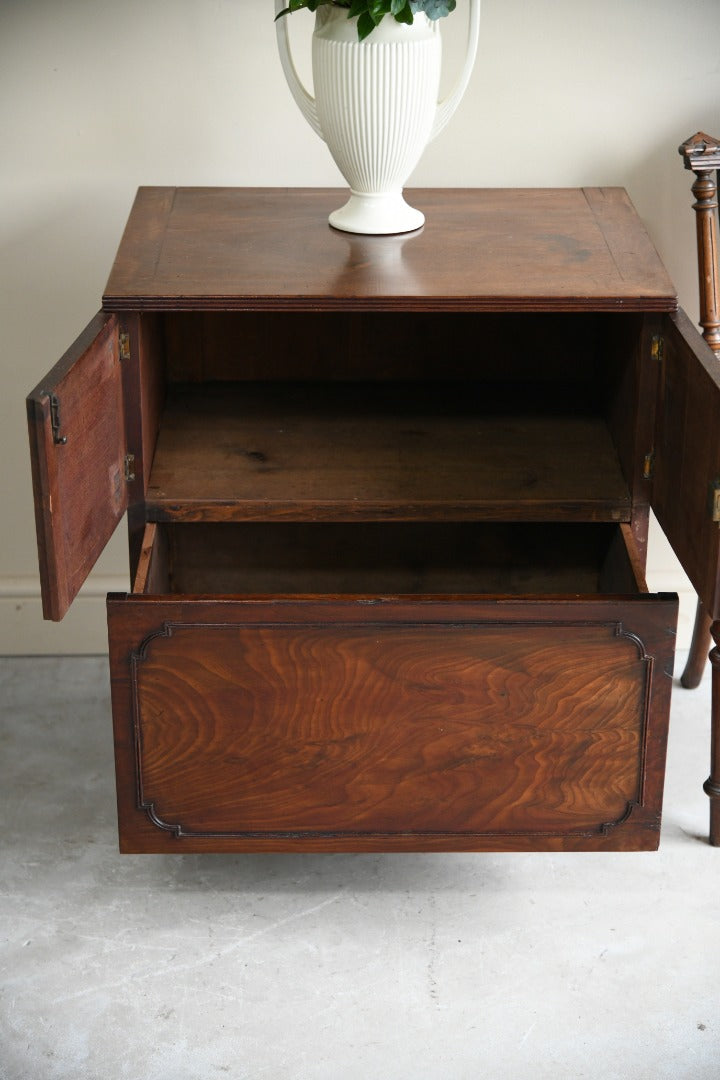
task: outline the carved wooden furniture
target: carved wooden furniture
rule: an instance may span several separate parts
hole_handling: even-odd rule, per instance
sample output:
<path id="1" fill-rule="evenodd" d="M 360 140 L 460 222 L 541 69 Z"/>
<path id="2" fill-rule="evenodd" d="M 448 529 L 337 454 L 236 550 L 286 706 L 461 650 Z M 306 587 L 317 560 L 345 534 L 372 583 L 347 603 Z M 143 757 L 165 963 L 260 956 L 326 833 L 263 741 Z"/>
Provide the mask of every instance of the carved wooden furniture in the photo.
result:
<path id="1" fill-rule="evenodd" d="M 720 354 L 720 297 L 718 257 L 717 202 L 717 171 L 720 166 L 720 142 L 700 132 L 690 138 L 678 148 L 684 159 L 685 167 L 695 173 L 696 179 L 691 188 L 696 201 L 693 208 L 696 212 L 697 246 L 700 310 L 700 322 L 705 340 L 716 355 Z M 700 599 L 697 606 L 695 623 L 689 656 L 680 680 L 687 689 L 695 689 L 701 680 L 711 643 L 711 622 Z"/>
<path id="2" fill-rule="evenodd" d="M 128 511 L 132 592 L 107 598 L 121 849 L 125 851 L 653 849 L 659 836 L 677 597 L 648 593 L 643 576 L 648 515 L 651 504 L 709 612 L 719 616 L 720 383 L 712 354 L 676 303 L 674 290 L 625 194 L 619 189 L 532 191 L 418 191 L 413 196 L 428 216 L 425 230 L 404 237 L 364 238 L 335 232 L 324 223 L 337 195 L 331 191 L 148 188 L 139 191 L 107 286 L 101 313 L 28 399 L 42 585 L 47 618 L 61 619 L 110 534 Z M 720 805 L 717 760 L 708 794 Z"/>

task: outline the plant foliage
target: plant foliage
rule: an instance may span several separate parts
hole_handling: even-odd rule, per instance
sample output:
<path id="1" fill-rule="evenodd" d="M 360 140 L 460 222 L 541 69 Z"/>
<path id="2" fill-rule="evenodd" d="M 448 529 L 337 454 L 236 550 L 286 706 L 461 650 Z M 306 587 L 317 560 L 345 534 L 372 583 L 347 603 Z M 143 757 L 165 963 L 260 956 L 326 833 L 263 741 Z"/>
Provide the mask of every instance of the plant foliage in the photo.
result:
<path id="1" fill-rule="evenodd" d="M 433 21 L 450 14 L 456 8 L 456 0 L 289 0 L 289 5 L 278 14 L 277 18 L 305 8 L 313 13 L 318 7 L 329 5 L 348 10 L 348 18 L 357 17 L 358 39 L 363 40 L 370 34 L 386 15 L 390 15 L 399 23 L 412 24 L 415 14 L 423 13 Z"/>

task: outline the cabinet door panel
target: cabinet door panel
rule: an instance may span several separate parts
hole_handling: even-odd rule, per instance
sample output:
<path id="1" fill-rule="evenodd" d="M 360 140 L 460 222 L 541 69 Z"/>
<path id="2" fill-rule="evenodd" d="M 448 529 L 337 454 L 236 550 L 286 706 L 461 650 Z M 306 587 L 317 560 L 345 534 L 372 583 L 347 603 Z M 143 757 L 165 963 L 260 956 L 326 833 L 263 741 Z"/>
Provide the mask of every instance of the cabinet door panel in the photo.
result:
<path id="1" fill-rule="evenodd" d="M 683 311 L 666 318 L 659 384 L 652 505 L 662 527 L 701 600 L 714 618 L 720 617 L 720 586 L 718 569 L 720 558 L 720 524 L 714 520 L 712 511 L 713 493 L 720 480 L 720 365 Z"/>
<path id="2" fill-rule="evenodd" d="M 116 316 L 100 312 L 58 363 L 27 398 L 27 405 L 44 618 L 60 620 L 65 614 L 127 508 L 127 486 L 124 474 L 125 443 L 121 370 Z"/>

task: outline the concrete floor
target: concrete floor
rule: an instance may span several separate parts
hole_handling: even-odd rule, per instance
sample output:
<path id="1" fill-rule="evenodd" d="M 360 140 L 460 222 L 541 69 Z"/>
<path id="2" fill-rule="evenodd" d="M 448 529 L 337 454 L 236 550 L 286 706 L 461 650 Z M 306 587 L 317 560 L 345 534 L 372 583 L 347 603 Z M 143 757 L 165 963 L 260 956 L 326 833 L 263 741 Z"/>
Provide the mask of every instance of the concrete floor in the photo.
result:
<path id="1" fill-rule="evenodd" d="M 703 842 L 708 809 L 700 786 L 707 773 L 709 687 L 675 692 L 663 838 L 659 854 L 592 855 L 120 856 L 116 850 L 112 756 L 105 658 L 0 660 L 2 851 L 0 894 L 0 1077 L 4 1080 L 210 1080 L 215 1077 L 280 1080 L 609 1080 L 716 1080 L 720 1075 L 720 853 Z"/>

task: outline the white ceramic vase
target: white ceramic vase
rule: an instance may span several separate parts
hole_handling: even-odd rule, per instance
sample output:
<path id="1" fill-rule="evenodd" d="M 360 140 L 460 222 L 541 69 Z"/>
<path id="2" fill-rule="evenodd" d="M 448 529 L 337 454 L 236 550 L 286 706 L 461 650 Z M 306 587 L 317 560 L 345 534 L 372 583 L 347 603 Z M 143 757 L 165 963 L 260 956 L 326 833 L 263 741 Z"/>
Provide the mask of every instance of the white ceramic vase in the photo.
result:
<path id="1" fill-rule="evenodd" d="M 444 128 L 462 98 L 472 71 L 479 34 L 480 0 L 470 0 L 470 20 L 466 57 L 457 85 L 446 100 L 438 104 L 441 63 L 441 40 L 438 21 L 431 22 L 425 15 L 416 15 L 412 25 L 402 24 L 387 15 L 362 43 L 357 38 L 357 18 L 349 19 L 346 9 L 325 5 L 317 9 L 312 48 L 312 66 L 315 97 L 311 96 L 299 80 L 290 51 L 286 16 L 276 21 L 278 47 L 283 70 L 296 103 L 314 131 L 324 139 L 351 192 L 348 202 L 329 216 L 330 225 L 347 232 L 365 234 L 392 234 L 416 230 L 424 224 L 424 214 L 406 204 L 401 190 L 428 143 Z M 283 9 L 287 0 L 276 0 L 276 12 Z"/>

